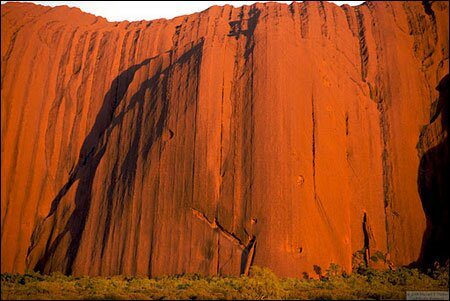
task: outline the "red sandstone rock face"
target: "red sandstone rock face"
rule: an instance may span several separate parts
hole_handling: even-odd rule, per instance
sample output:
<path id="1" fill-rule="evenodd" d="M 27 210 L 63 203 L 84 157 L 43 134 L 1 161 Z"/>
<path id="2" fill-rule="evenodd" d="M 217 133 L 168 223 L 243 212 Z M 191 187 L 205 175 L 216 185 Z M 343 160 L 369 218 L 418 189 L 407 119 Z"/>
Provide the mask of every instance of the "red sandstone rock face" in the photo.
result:
<path id="1" fill-rule="evenodd" d="M 54 8 L 18 3 L 3 4 L 1 11 L 1 164 L 1 272 L 23 272 L 26 268 L 77 274 L 100 275 L 126 274 L 153 275 L 192 272 L 211 274 L 238 274 L 251 264 L 269 267 L 281 276 L 301 276 L 302 272 L 313 274 L 313 264 L 326 268 L 332 261 L 351 271 L 352 253 L 362 249 L 387 253 L 396 264 L 408 264 L 420 258 L 426 222 L 417 184 L 420 157 L 443 140 L 439 118 L 429 123 L 438 93 L 434 88 L 448 71 L 448 3 L 394 2 L 372 2 L 355 7 L 334 5 L 326 2 L 303 2 L 289 5 L 270 3 L 235 8 L 214 6 L 203 12 L 170 20 L 110 23 L 104 19 L 65 7 Z"/>

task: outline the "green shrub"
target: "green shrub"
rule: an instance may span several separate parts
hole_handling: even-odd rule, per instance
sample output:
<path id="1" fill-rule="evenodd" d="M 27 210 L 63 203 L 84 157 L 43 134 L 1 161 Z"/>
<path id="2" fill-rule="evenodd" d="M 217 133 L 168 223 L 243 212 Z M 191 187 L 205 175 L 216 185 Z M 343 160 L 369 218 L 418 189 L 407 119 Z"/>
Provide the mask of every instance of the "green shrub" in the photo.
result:
<path id="1" fill-rule="evenodd" d="M 326 271 L 326 276 L 329 277 L 335 277 L 341 275 L 342 275 L 342 268 L 338 265 L 334 263 L 331 263 L 329 267 Z"/>
<path id="2" fill-rule="evenodd" d="M 284 294 L 280 282 L 278 278 L 270 269 L 253 266 L 250 270 L 250 277 L 242 277 L 243 287 L 243 297 L 247 299 L 269 299 L 276 300 L 281 299 Z"/>

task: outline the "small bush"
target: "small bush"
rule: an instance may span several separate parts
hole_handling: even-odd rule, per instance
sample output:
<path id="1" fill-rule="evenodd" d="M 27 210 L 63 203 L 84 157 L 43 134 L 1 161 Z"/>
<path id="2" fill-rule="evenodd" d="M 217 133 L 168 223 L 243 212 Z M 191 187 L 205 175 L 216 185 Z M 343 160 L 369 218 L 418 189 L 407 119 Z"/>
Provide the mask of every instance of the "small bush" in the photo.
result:
<path id="1" fill-rule="evenodd" d="M 334 263 L 331 263 L 329 267 L 326 271 L 326 276 L 329 277 L 335 277 L 341 275 L 342 275 L 342 268 L 338 265 Z"/>

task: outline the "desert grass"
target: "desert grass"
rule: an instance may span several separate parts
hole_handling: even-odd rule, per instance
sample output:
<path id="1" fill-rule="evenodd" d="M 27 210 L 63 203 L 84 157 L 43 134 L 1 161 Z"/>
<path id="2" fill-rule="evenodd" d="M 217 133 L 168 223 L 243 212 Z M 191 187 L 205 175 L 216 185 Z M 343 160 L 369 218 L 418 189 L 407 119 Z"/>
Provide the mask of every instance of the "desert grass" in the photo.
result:
<path id="1" fill-rule="evenodd" d="M 448 291 L 448 266 L 424 273 L 416 269 L 400 268 L 394 271 L 390 270 L 361 269 L 349 275 L 341 272 L 340 267 L 333 264 L 317 277 L 312 278 L 305 274 L 302 279 L 284 278 L 279 278 L 268 268 L 252 267 L 250 275 L 238 277 L 226 276 L 206 276 L 198 274 L 190 274 L 167 276 L 155 278 L 118 276 L 110 277 L 76 277 L 55 273 L 44 275 L 34 272 L 28 272 L 24 274 L 1 274 L 1 300 L 28 300 L 32 299 L 61 300 L 160 300 L 164 299 L 177 300 L 214 300 L 218 299 L 231 300 L 240 299 L 245 300 L 282 299 L 323 300 L 402 299 L 406 299 L 406 291 Z"/>

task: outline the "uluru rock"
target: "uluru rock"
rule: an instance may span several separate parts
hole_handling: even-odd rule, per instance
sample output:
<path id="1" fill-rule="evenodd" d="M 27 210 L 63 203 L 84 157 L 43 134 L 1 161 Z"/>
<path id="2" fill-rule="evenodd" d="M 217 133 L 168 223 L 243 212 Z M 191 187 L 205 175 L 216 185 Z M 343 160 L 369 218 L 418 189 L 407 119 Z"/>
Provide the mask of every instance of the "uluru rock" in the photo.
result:
<path id="1" fill-rule="evenodd" d="M 77 275 L 157 275 L 193 272 L 237 275 L 246 271 L 251 264 L 268 267 L 280 276 L 300 277 L 304 271 L 313 275 L 314 264 L 326 269 L 333 262 L 351 272 L 352 254 L 362 249 L 369 257 L 381 251 L 397 265 L 408 265 L 429 256 L 430 225 L 448 229 L 448 200 L 429 207 L 437 197 L 420 195 L 420 164 L 437 169 L 444 165 L 424 163 L 445 161 L 447 140 L 437 100 L 441 91 L 434 89 L 449 70 L 448 1 L 367 2 L 358 6 L 340 6 L 323 1 L 286 4 L 268 3 L 240 7 L 214 6 L 202 12 L 166 20 L 110 22 L 73 8 L 40 6 L 28 3 L 5 3 L 1 10 L 1 272 L 23 272 L 28 268 L 48 273 L 55 271 Z M 432 174 L 441 188 L 448 175 L 445 171 Z M 432 249 L 441 244 L 448 257 L 448 242 L 433 241 Z M 439 224 L 428 210 L 441 211 Z"/>

